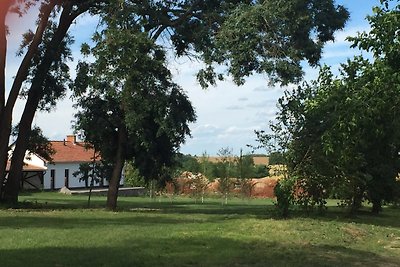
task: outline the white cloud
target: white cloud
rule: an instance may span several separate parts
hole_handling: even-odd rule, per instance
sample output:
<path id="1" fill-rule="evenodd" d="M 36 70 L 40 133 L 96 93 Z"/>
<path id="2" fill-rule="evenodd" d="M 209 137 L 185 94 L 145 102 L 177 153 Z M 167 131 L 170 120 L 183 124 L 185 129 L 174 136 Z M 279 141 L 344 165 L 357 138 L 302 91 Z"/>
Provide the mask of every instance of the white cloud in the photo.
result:
<path id="1" fill-rule="evenodd" d="M 216 126 L 208 124 L 203 124 L 205 125 L 199 125 L 195 126 L 192 130 L 192 133 L 197 135 L 199 137 L 211 135 L 214 135 L 221 131 L 221 129 Z"/>
<path id="2" fill-rule="evenodd" d="M 269 88 L 265 86 L 259 86 L 253 89 L 253 90 L 257 92 L 265 92 L 269 90 Z"/>
<path id="3" fill-rule="evenodd" d="M 277 105 L 276 104 L 276 100 L 278 100 L 274 98 L 272 99 L 268 99 L 261 101 L 256 102 L 248 104 L 247 107 L 250 108 L 257 108 L 255 109 L 261 108 L 265 108 L 273 106 Z"/>
<path id="4" fill-rule="evenodd" d="M 236 105 L 232 105 L 225 108 L 228 110 L 242 110 L 245 108 L 242 106 Z"/>
<path id="5" fill-rule="evenodd" d="M 351 44 L 352 43 L 346 40 L 349 37 L 354 37 L 358 35 L 358 33 L 366 32 L 370 32 L 370 27 L 367 23 L 366 25 L 360 26 L 348 27 L 341 31 L 338 31 L 335 35 L 335 41 L 327 44 L 327 48 L 328 47 L 347 46 L 348 48 Z"/>

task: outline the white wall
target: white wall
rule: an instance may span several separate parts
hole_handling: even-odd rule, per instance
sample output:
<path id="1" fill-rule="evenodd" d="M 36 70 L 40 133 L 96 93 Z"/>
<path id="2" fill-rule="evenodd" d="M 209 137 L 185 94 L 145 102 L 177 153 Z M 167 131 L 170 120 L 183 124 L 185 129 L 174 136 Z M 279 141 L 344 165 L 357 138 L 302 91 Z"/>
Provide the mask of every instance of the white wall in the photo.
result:
<path id="1" fill-rule="evenodd" d="M 62 163 L 50 164 L 50 162 L 47 166 L 47 170 L 44 176 L 44 189 L 51 189 L 51 170 L 55 170 L 55 189 L 63 188 L 65 181 L 65 170 L 68 169 L 69 171 L 69 184 L 68 188 L 81 188 L 85 187 L 85 181 L 79 181 L 79 177 L 73 177 L 73 173 L 79 170 L 80 163 Z M 104 178 L 104 186 L 108 186 L 108 181 Z M 94 186 L 100 186 L 100 184 L 95 182 Z M 123 176 L 120 184 L 123 185 Z"/>
<path id="2" fill-rule="evenodd" d="M 65 179 L 65 169 L 69 169 L 69 187 L 73 188 L 74 187 L 84 187 L 85 185 L 85 181 L 79 182 L 79 178 L 73 176 L 73 173 L 79 170 L 79 164 L 73 163 L 58 163 L 56 164 L 48 164 L 47 166 L 47 170 L 44 176 L 44 189 L 51 189 L 51 170 L 55 170 L 55 187 L 56 189 L 61 188 L 64 186 Z"/>
<path id="3" fill-rule="evenodd" d="M 46 168 L 46 165 L 44 160 L 39 157 L 35 154 L 33 153 L 27 152 L 25 156 L 24 162 L 31 165 L 37 166 L 42 168 Z"/>

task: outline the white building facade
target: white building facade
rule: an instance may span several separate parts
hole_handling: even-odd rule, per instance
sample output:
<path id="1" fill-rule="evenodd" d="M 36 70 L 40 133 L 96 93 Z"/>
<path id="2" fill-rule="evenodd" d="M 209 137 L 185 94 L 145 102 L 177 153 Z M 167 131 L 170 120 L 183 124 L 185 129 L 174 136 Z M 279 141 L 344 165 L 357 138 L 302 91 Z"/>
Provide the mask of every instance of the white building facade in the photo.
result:
<path id="1" fill-rule="evenodd" d="M 75 177 L 74 173 L 79 171 L 80 165 L 84 163 L 93 163 L 93 158 L 96 157 L 93 149 L 88 147 L 84 142 L 77 142 L 75 135 L 68 135 L 66 139 L 62 141 L 51 141 L 52 147 L 55 151 L 53 156 L 53 161 L 46 164 L 47 170 L 45 174 L 44 174 L 43 189 L 48 189 L 52 190 L 59 189 L 63 187 L 66 187 L 70 189 L 77 188 L 85 188 L 90 186 L 90 181 L 80 180 L 79 176 Z M 102 179 L 94 183 L 94 187 L 108 187 L 108 177 L 102 177 Z M 123 185 L 123 176 L 121 179 L 120 185 Z"/>
<path id="2" fill-rule="evenodd" d="M 79 175 L 74 177 L 74 173 L 79 171 L 81 164 L 93 164 L 93 158 L 96 157 L 93 149 L 89 147 L 83 142 L 77 142 L 75 135 L 68 135 L 67 138 L 62 141 L 51 141 L 51 146 L 55 153 L 52 157 L 53 158 L 52 162 L 48 162 L 39 156 L 31 152 L 27 152 L 24 159 L 23 174 L 22 180 L 20 185 L 22 189 L 33 190 L 56 190 L 65 187 L 70 189 L 77 188 L 86 188 L 90 186 L 90 181 L 81 180 Z M 94 187 L 108 187 L 108 177 L 103 177 L 98 181 L 94 181 Z M 12 146 L 8 157 L 11 158 L 14 147 Z M 8 160 L 6 171 L 8 172 L 10 168 L 10 163 Z M 120 183 L 121 187 L 124 182 L 124 178 L 122 175 Z"/>

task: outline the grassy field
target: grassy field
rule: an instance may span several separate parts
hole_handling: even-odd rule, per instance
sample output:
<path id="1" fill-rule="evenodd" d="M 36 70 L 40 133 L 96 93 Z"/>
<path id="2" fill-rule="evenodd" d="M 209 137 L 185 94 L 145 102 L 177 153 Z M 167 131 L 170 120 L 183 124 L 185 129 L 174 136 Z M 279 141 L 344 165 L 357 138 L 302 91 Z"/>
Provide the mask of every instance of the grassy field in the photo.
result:
<path id="1" fill-rule="evenodd" d="M 308 217 L 294 213 L 291 218 L 284 220 L 275 216 L 274 207 L 270 200 L 254 200 L 250 201 L 232 200 L 228 206 L 222 206 L 219 200 L 208 199 L 205 204 L 195 204 L 192 199 L 162 199 L 154 201 L 147 198 L 120 198 L 119 204 L 122 209 L 118 212 L 110 212 L 102 209 L 105 199 L 101 197 L 93 197 L 94 208 L 85 210 L 86 196 L 65 196 L 54 193 L 36 193 L 21 196 L 25 208 L 17 209 L 0 209 L 0 266 L 190 266 L 380 266 L 400 266 L 400 209 L 386 208 L 383 214 L 376 217 L 366 212 L 355 218 L 347 218 L 339 208 L 330 207 L 325 215 Z"/>

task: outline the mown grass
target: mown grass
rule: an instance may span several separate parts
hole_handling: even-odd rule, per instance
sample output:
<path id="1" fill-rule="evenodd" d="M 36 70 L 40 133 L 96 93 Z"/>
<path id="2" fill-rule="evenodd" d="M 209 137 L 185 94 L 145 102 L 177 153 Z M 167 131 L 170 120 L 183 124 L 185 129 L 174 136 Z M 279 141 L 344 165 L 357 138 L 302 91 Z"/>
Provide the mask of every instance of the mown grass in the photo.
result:
<path id="1" fill-rule="evenodd" d="M 340 208 L 330 207 L 325 215 L 304 216 L 301 212 L 296 212 L 288 219 L 282 219 L 276 216 L 272 200 L 260 200 L 244 201 L 237 199 L 232 201 L 226 206 L 222 206 L 219 199 L 207 199 L 205 204 L 195 204 L 193 200 L 188 198 L 150 200 L 146 198 L 138 198 L 128 197 L 119 199 L 120 211 L 110 212 L 103 209 L 105 197 L 93 197 L 91 210 L 86 208 L 86 196 L 66 196 L 55 193 L 35 193 L 21 196 L 23 204 L 21 209 L 0 209 L 0 266 L 231 266 L 400 266 L 400 209 L 386 208 L 382 214 L 376 217 L 365 211 L 354 218 L 348 218 Z"/>

